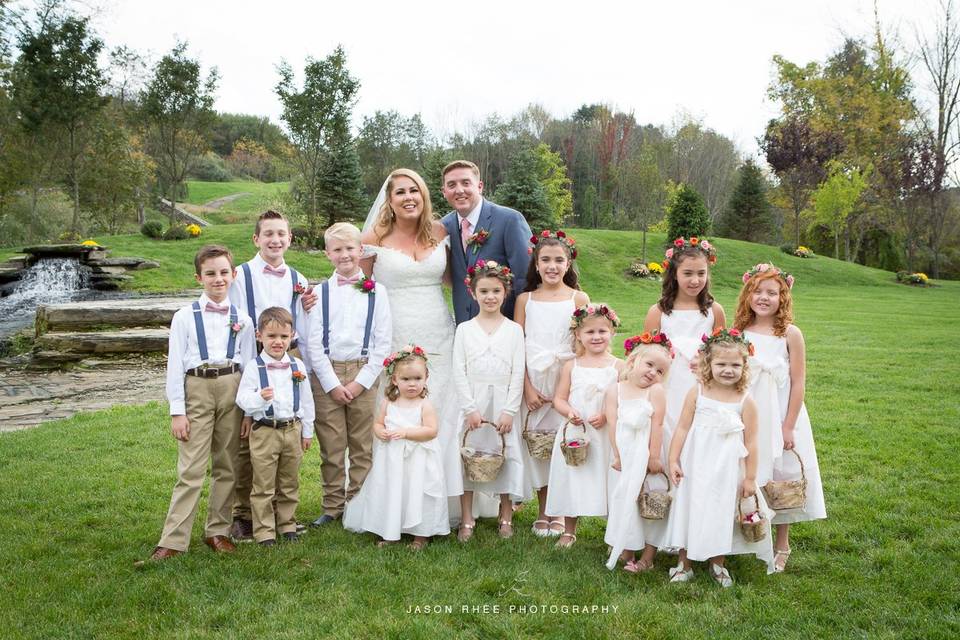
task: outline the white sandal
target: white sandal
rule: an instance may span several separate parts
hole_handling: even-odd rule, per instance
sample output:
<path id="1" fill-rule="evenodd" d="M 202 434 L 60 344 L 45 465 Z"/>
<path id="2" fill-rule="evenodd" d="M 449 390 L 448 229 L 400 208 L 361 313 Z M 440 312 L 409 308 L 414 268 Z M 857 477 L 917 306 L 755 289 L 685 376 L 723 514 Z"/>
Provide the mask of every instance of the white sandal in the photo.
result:
<path id="1" fill-rule="evenodd" d="M 775 553 L 774 558 L 774 573 L 781 573 L 785 571 L 788 560 L 792 550 L 789 548 L 785 550 L 774 550 Z M 779 562 L 779 558 L 783 558 L 783 562 Z"/>
<path id="2" fill-rule="evenodd" d="M 534 521 L 531 530 L 535 536 L 543 538 L 551 536 L 550 525 L 550 521 L 546 520 L 539 519 Z M 538 524 L 543 524 L 547 525 L 546 527 L 541 529 L 536 526 Z"/>
<path id="3" fill-rule="evenodd" d="M 672 567 L 669 571 L 670 583 L 683 583 L 693 580 L 694 572 L 692 568 L 685 570 L 682 563 L 679 563 L 676 567 Z"/>
<path id="4" fill-rule="evenodd" d="M 710 561 L 709 566 L 709 571 L 711 576 L 721 587 L 726 588 L 732 587 L 734 583 L 728 570 L 724 567 L 716 565 Z"/>

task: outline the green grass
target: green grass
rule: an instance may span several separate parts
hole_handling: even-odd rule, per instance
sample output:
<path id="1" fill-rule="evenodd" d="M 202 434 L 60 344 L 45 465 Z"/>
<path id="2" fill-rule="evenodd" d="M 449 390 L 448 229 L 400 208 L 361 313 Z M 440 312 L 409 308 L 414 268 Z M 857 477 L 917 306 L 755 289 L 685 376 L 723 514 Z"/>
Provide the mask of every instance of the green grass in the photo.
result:
<path id="1" fill-rule="evenodd" d="M 186 201 L 191 204 L 204 204 L 210 201 L 238 193 L 248 193 L 254 196 L 271 196 L 290 187 L 288 182 L 266 183 L 251 181 L 214 182 L 192 181 L 187 181 L 189 193 Z"/>
<path id="2" fill-rule="evenodd" d="M 247 194 L 225 204 L 216 210 L 203 213 L 203 217 L 214 224 L 231 224 L 255 221 L 257 215 L 268 208 L 283 209 L 280 199 L 289 189 L 289 182 L 265 183 L 249 181 L 239 181 L 219 183 L 213 182 L 188 181 L 189 194 L 187 202 L 191 204 L 202 205 L 225 196 L 241 193 Z"/>
<path id="3" fill-rule="evenodd" d="M 732 313 L 740 273 L 755 262 L 771 259 L 797 276 L 795 311 L 808 343 L 808 405 L 816 436 L 830 519 L 793 527 L 791 567 L 785 575 L 766 576 L 759 562 L 745 557 L 729 560 L 737 586 L 724 592 L 700 570 L 693 584 L 667 585 L 668 556 L 659 557 L 656 572 L 637 576 L 605 570 L 602 520 L 584 519 L 576 547 L 562 554 L 529 533 L 533 508 L 518 513 L 515 538 L 499 541 L 493 523 L 483 521 L 469 546 L 439 539 L 418 556 L 401 547 L 377 550 L 370 536 L 350 535 L 335 526 L 308 535 L 302 544 L 265 551 L 246 545 L 234 557 L 215 557 L 203 547 L 198 522 L 190 555 L 137 570 L 132 563 L 148 554 L 158 537 L 175 477 L 176 450 L 163 403 L 116 408 L 1 436 L 0 508 L 8 514 L 0 547 L 0 626 L 8 638 L 92 637 L 191 638 L 352 636 L 358 638 L 642 637 L 657 638 L 951 638 L 960 636 L 960 544 L 960 472 L 956 447 L 960 417 L 960 365 L 949 346 L 960 341 L 960 283 L 921 290 L 892 283 L 893 275 L 823 258 L 801 262 L 765 247 L 720 240 L 714 288 L 721 303 Z M 581 249 L 584 287 L 594 299 L 610 302 L 627 321 L 624 332 L 637 330 L 660 288 L 654 282 L 627 280 L 621 274 L 638 250 L 614 232 L 576 232 Z M 308 452 L 303 463 L 300 519 L 314 518 L 322 508 L 317 447 Z M 607 613 L 511 614 L 509 606 L 594 605 L 611 607 Z M 249 246 L 249 231 L 224 227 L 209 232 L 238 250 Z M 408 606 L 453 605 L 454 613 L 408 614 Z M 461 612 L 462 605 L 500 606 L 499 613 Z M 187 254 L 185 243 L 155 243 Z M 124 254 L 145 252 L 118 240 Z M 172 282 L 190 280 L 182 273 L 165 275 Z"/>

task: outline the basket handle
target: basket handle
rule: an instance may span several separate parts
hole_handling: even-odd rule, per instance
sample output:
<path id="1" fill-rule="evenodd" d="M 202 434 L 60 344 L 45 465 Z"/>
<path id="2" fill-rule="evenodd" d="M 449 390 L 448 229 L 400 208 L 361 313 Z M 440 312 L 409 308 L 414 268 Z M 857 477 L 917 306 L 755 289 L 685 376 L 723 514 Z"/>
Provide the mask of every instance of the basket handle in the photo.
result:
<path id="1" fill-rule="evenodd" d="M 801 481 L 804 488 L 806 488 L 807 481 L 805 474 L 805 468 L 802 459 L 794 448 L 787 450 L 794 454 L 799 462 L 801 474 Z"/>
<path id="2" fill-rule="evenodd" d="M 659 472 L 655 475 L 662 475 L 667 482 L 667 490 L 669 493 L 670 487 L 670 481 L 668 476 L 665 471 L 661 470 L 661 472 Z M 650 475 L 649 471 L 646 472 L 643 480 L 641 484 L 641 489 L 646 483 L 647 479 Z"/>
<path id="3" fill-rule="evenodd" d="M 505 453 L 506 444 L 505 443 L 505 438 L 504 434 L 498 431 L 501 441 L 501 453 Z M 484 419 L 485 420 L 481 420 L 481 426 L 487 425 L 497 431 L 497 426 L 492 422 Z M 471 430 L 467 429 L 464 429 L 461 446 L 466 446 L 466 441 L 467 437 Z"/>
<path id="4" fill-rule="evenodd" d="M 566 442 L 566 437 L 567 427 L 572 424 L 572 419 L 567 419 L 564 423 L 562 429 L 562 440 Z M 586 423 L 580 426 L 584 432 L 584 436 L 588 435 L 587 434 Z M 573 425 L 576 426 L 578 425 Z"/>
<path id="5" fill-rule="evenodd" d="M 737 505 L 738 514 L 739 518 L 739 522 L 742 523 L 743 519 L 742 506 L 743 498 L 738 496 Z M 759 511 L 759 501 L 758 497 L 756 493 L 751 497 L 753 497 L 755 504 L 756 511 Z M 738 491 L 739 494 L 739 488 Z"/>

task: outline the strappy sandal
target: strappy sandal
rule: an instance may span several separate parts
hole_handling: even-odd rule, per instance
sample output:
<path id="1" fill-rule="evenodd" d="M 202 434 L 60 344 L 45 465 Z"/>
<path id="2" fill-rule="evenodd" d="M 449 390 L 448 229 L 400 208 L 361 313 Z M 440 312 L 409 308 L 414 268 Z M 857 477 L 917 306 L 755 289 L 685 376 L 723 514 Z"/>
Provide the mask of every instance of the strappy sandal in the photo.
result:
<path id="1" fill-rule="evenodd" d="M 409 550 L 416 551 L 421 551 L 428 544 L 428 540 L 424 539 L 425 540 L 418 540 L 414 539 L 414 540 L 410 542 L 407 546 Z"/>
<path id="2" fill-rule="evenodd" d="M 548 528 L 550 537 L 557 537 L 563 534 L 565 529 L 565 523 L 561 520 L 551 520 Z"/>
<path id="3" fill-rule="evenodd" d="M 788 559 L 792 551 L 789 547 L 787 550 L 775 550 L 774 563 L 774 573 L 781 573 L 785 571 Z M 782 563 L 780 560 L 781 556 L 783 558 Z"/>
<path id="4" fill-rule="evenodd" d="M 461 524 L 458 530 L 457 538 L 459 542 L 464 543 L 468 542 L 472 538 L 474 531 L 475 527 L 475 523 L 471 524 Z"/>
<path id="5" fill-rule="evenodd" d="M 675 567 L 672 567 L 669 571 L 670 583 L 683 583 L 693 580 L 694 572 L 692 568 L 684 570 L 682 562 Z"/>
<path id="6" fill-rule="evenodd" d="M 709 572 L 711 576 L 721 587 L 726 588 L 732 587 L 734 583 L 728 570 L 724 567 L 722 567 L 710 562 L 709 565 Z"/>
<path id="7" fill-rule="evenodd" d="M 376 542 L 376 548 L 384 548 L 397 543 L 399 541 L 394 541 L 382 539 Z"/>
<path id="8" fill-rule="evenodd" d="M 531 530 L 534 535 L 538 537 L 547 537 L 551 536 L 550 525 L 550 521 L 546 520 L 538 519 L 533 522 Z M 538 524 L 542 524 L 547 526 L 541 528 L 537 527 Z"/>
<path id="9" fill-rule="evenodd" d="M 623 567 L 624 571 L 636 574 L 646 572 L 651 570 L 655 567 L 653 563 L 645 559 L 641 558 L 640 560 L 632 560 L 627 562 Z"/>
<path id="10" fill-rule="evenodd" d="M 512 538 L 514 532 L 513 531 L 512 522 L 504 520 L 500 520 L 499 525 L 498 534 L 501 539 L 507 539 Z M 504 529 L 506 526 L 506 532 Z"/>
<path id="11" fill-rule="evenodd" d="M 560 534 L 554 548 L 561 549 L 568 549 L 573 546 L 577 539 L 577 536 L 574 534 L 565 532 Z M 564 538 L 569 538 L 570 542 L 566 544 L 562 543 Z"/>

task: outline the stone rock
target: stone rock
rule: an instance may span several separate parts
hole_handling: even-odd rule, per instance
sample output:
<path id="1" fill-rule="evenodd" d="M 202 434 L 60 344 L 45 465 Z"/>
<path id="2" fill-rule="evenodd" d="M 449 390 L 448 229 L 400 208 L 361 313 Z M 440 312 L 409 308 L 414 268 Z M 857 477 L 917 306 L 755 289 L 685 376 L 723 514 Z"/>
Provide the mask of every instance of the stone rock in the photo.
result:
<path id="1" fill-rule="evenodd" d="M 62 331 L 83 330 L 98 327 L 169 327 L 175 312 L 180 308 L 192 302 L 196 296 L 184 297 L 136 298 L 117 300 L 82 301 L 38 306 L 36 317 L 37 336 L 48 331 Z"/>
<path id="2" fill-rule="evenodd" d="M 37 352 L 56 351 L 62 354 L 102 354 L 162 352 L 167 350 L 169 333 L 168 329 L 150 328 L 116 331 L 86 332 L 81 333 L 63 332 L 47 332 L 36 339 L 35 348 Z"/>

